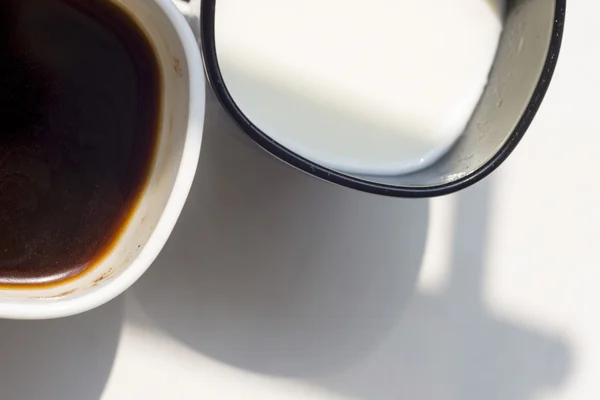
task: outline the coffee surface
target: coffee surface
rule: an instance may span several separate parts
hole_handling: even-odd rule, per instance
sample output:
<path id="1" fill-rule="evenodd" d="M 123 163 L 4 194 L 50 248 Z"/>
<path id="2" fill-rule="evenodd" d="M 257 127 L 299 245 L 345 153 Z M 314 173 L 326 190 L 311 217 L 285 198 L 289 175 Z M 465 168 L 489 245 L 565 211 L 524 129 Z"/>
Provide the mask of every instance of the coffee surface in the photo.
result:
<path id="1" fill-rule="evenodd" d="M 160 119 L 160 70 L 152 45 L 137 24 L 122 10 L 108 1 L 90 0 L 1 0 L 0 5 L 0 284 L 49 284 L 78 275 L 95 264 L 111 248 L 135 207 L 148 179 L 157 141 Z"/>

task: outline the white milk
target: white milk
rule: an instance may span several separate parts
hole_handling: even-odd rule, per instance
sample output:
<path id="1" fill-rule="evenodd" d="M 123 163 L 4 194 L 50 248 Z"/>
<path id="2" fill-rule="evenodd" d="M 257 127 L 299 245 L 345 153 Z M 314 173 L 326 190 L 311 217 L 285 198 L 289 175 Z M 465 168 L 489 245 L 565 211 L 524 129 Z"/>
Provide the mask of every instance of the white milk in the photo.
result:
<path id="1" fill-rule="evenodd" d="M 351 173 L 396 174 L 411 172 L 435 162 L 461 135 L 483 91 L 496 51 L 502 28 L 500 0 L 218 0 L 216 10 L 216 42 L 218 57 L 226 85 L 236 103 L 255 125 L 285 147 L 317 163 Z"/>

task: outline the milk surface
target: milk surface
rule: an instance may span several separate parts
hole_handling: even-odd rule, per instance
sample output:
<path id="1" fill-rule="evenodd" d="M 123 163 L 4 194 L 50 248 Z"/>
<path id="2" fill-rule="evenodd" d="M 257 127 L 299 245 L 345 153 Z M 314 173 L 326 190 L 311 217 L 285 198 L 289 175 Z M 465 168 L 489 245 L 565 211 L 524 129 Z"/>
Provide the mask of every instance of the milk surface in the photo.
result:
<path id="1" fill-rule="evenodd" d="M 254 124 L 273 139 L 301 156 L 328 167 L 351 173 L 390 175 L 412 172 L 433 163 L 447 151 L 462 133 L 484 89 L 497 48 L 502 28 L 502 0 L 218 0 L 216 7 L 216 48 L 225 83 L 236 104 Z"/>

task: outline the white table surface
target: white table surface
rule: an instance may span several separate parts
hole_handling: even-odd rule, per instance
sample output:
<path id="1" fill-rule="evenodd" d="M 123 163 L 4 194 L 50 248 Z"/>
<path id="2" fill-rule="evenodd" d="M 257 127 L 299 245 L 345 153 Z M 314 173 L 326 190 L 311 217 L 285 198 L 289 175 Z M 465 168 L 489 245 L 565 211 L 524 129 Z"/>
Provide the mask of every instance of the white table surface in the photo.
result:
<path id="1" fill-rule="evenodd" d="M 168 245 L 150 271 L 126 294 L 98 310 L 62 320 L 39 322 L 0 321 L 1 398 L 9 400 L 234 399 L 339 400 L 343 399 L 494 400 L 565 399 L 600 399 L 600 182 L 597 177 L 600 171 L 600 24 L 594 24 L 594 15 L 600 15 L 600 1 L 570 0 L 562 54 L 551 89 L 532 127 L 512 157 L 490 178 L 461 194 L 428 201 L 405 201 L 375 197 L 328 185 L 305 176 L 277 162 L 248 143 L 210 97 L 204 145 L 197 179 L 182 217 Z"/>

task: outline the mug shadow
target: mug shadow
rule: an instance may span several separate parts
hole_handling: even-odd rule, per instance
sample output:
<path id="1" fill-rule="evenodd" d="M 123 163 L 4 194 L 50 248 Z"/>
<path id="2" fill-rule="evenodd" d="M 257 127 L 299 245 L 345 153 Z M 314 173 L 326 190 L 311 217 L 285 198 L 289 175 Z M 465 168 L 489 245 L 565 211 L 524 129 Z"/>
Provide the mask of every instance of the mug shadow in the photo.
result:
<path id="1" fill-rule="evenodd" d="M 344 369 L 361 359 L 380 343 L 397 323 L 405 305 L 412 295 L 419 272 L 427 235 L 429 205 L 427 201 L 408 201 L 375 197 L 320 182 L 278 162 L 249 142 L 226 117 L 213 99 L 209 100 L 203 152 L 196 181 L 179 222 L 169 242 L 155 264 L 131 291 L 148 317 L 173 336 L 201 353 L 238 367 L 279 376 L 312 377 Z"/>
<path id="2" fill-rule="evenodd" d="M 22 321 L 0 320 L 0 353 L 3 357 L 3 365 L 0 376 L 0 385 L 2 392 L 2 398 L 14 400 L 95 400 L 101 398 L 110 375 L 120 340 L 123 317 L 123 303 L 121 297 L 101 307 L 83 314 L 62 319 L 42 321 Z"/>
<path id="3" fill-rule="evenodd" d="M 544 390 L 556 390 L 567 380 L 573 364 L 573 348 L 562 335 L 517 322 L 506 316 L 492 312 L 485 304 L 485 267 L 489 226 L 490 205 L 494 178 L 492 177 L 459 194 L 452 237 L 454 244 L 449 279 L 440 293 L 415 295 L 406 309 L 402 319 L 387 340 L 367 362 L 347 373 L 318 379 L 312 383 L 352 397 L 363 399 L 394 400 L 400 398 L 427 400 L 505 400 L 530 400 Z"/>

